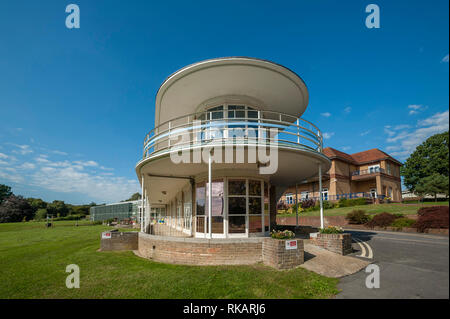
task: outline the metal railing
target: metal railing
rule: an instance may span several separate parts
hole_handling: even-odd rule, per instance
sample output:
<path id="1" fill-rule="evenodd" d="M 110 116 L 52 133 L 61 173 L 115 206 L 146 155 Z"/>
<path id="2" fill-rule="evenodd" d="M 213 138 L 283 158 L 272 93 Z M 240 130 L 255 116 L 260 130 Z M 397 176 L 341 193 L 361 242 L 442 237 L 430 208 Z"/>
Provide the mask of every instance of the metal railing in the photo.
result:
<path id="1" fill-rule="evenodd" d="M 341 199 L 354 199 L 358 198 L 375 199 L 377 198 L 382 200 L 382 199 L 386 198 L 386 195 L 380 194 L 375 194 L 368 192 L 355 192 L 353 193 L 345 193 L 333 195 L 328 195 L 324 194 L 323 196 L 323 200 L 332 201 L 337 201 Z M 308 196 L 308 198 L 299 198 L 299 202 L 301 202 L 305 200 L 310 200 L 319 201 L 319 196 Z M 293 198 L 291 203 L 286 200 L 279 199 L 279 203 L 283 203 L 288 205 L 295 204 L 295 198 Z"/>
<path id="2" fill-rule="evenodd" d="M 280 145 L 301 149 L 306 149 L 321 153 L 323 148 L 323 140 L 321 131 L 312 123 L 300 118 L 279 112 L 250 110 L 246 113 L 239 110 L 222 110 L 196 113 L 183 116 L 164 122 L 153 129 L 145 136 L 143 157 L 144 159 L 159 152 L 176 149 L 181 149 L 204 145 L 215 145 L 219 143 L 223 145 L 248 144 L 264 144 L 269 146 Z M 245 116 L 241 113 L 248 114 Z"/>
<path id="3" fill-rule="evenodd" d="M 378 173 L 386 173 L 385 169 L 379 167 L 375 167 L 375 168 L 364 170 L 353 171 L 352 174 L 352 176 L 357 176 L 373 174 Z"/>

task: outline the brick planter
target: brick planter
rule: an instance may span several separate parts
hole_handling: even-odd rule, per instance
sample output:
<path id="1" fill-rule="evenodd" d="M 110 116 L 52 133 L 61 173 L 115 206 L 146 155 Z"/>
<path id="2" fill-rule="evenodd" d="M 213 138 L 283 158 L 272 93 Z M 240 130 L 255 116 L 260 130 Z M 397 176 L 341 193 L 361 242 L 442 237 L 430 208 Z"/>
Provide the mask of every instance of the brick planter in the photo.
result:
<path id="1" fill-rule="evenodd" d="M 337 234 L 323 234 L 319 233 L 314 237 L 310 237 L 310 243 L 314 245 L 318 246 L 335 253 L 342 255 L 348 254 L 352 252 L 352 241 L 351 234 L 347 233 Z"/>
<path id="2" fill-rule="evenodd" d="M 102 251 L 107 251 L 128 250 L 138 250 L 138 232 L 125 232 L 111 231 L 107 231 L 102 233 L 100 249 Z"/>
<path id="3" fill-rule="evenodd" d="M 298 266 L 304 262 L 304 245 L 303 240 L 299 239 L 289 240 L 284 240 L 269 238 L 264 238 L 262 250 L 263 263 L 269 266 L 273 267 L 277 269 L 289 269 L 294 268 Z M 287 249 L 286 241 L 297 241 L 297 246 L 296 244 L 297 249 Z"/>

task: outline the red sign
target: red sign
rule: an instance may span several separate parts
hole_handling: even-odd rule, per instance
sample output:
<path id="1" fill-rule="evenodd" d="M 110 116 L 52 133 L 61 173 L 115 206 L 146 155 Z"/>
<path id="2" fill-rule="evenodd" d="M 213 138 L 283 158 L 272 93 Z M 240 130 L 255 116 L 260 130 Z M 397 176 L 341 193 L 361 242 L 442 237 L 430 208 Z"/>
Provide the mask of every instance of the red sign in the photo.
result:
<path id="1" fill-rule="evenodd" d="M 286 240 L 285 245 L 286 250 L 295 249 L 297 249 L 297 240 Z"/>

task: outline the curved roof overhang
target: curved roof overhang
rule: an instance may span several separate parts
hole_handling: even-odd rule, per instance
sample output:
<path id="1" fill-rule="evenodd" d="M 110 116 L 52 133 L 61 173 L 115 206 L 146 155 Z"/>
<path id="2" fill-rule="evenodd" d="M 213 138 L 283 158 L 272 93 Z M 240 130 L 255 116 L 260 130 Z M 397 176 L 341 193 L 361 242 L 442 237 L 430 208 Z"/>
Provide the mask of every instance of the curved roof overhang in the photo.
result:
<path id="1" fill-rule="evenodd" d="M 281 146 L 278 149 L 278 162 L 276 172 L 269 175 L 259 174 L 259 169 L 257 163 L 213 163 L 213 176 L 219 172 L 232 172 L 239 176 L 258 175 L 262 178 L 267 178 L 271 184 L 278 186 L 290 186 L 302 181 L 318 175 L 318 164 L 321 164 L 322 172 L 324 174 L 330 169 L 331 163 L 329 159 L 321 153 L 305 149 L 302 150 Z M 180 187 L 188 182 L 188 178 L 193 178 L 207 174 L 208 168 L 207 163 L 185 163 L 177 164 L 171 161 L 170 150 L 140 161 L 136 166 L 136 171 L 139 181 L 142 173 L 145 177 L 145 188 L 149 191 L 148 195 L 156 202 L 165 203 L 165 200 L 170 199 L 179 191 Z M 175 178 L 156 177 L 158 176 L 170 176 Z"/>
<path id="2" fill-rule="evenodd" d="M 217 97 L 236 96 L 241 96 L 263 102 L 259 109 L 279 112 L 300 117 L 305 111 L 308 104 L 308 91 L 304 82 L 297 74 L 285 67 L 269 61 L 245 57 L 226 57 L 202 61 L 185 67 L 170 75 L 162 84 L 157 93 L 155 109 L 155 127 L 162 123 L 177 117 L 197 112 L 200 105 Z"/>

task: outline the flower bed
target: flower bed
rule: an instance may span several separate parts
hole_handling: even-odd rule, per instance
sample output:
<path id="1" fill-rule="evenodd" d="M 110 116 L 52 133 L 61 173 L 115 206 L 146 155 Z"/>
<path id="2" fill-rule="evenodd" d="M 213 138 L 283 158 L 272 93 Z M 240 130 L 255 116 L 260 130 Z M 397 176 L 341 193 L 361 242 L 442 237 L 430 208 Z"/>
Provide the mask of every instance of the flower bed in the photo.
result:
<path id="1" fill-rule="evenodd" d="M 338 232 L 342 230 L 336 227 L 329 226 L 318 233 L 310 237 L 310 243 L 335 253 L 342 255 L 350 254 L 352 251 L 352 243 L 351 234 Z M 327 234 L 327 229 L 331 229 L 329 231 Z"/>

